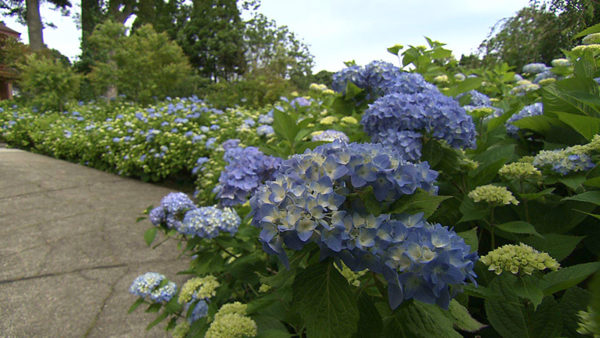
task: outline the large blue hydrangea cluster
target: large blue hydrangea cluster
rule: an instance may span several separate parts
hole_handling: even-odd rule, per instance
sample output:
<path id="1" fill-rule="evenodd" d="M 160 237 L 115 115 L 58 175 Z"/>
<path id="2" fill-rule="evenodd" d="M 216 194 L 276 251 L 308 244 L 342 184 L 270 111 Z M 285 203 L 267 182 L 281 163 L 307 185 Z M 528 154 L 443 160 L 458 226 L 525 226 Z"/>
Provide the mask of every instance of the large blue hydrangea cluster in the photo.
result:
<path id="1" fill-rule="evenodd" d="M 170 193 L 162 199 L 159 206 L 151 210 L 149 214 L 149 218 L 152 224 L 159 227 L 161 224 L 165 224 L 169 228 L 179 229 L 182 225 L 181 221 L 188 210 L 194 209 L 197 207 L 194 203 L 186 194 L 179 192 L 175 193 Z"/>
<path id="2" fill-rule="evenodd" d="M 189 210 L 185 215 L 181 226 L 178 231 L 183 234 L 203 238 L 211 239 L 217 236 L 222 232 L 228 232 L 232 234 L 236 233 L 241 221 L 235 210 L 228 208 L 221 209 L 214 206 L 207 207 L 202 207 Z"/>
<path id="3" fill-rule="evenodd" d="M 390 94 L 377 99 L 365 112 L 361 120 L 365 131 L 371 138 L 373 142 L 380 142 L 391 143 L 389 136 L 396 132 L 410 131 L 445 141 L 452 147 L 474 147 L 476 134 L 475 127 L 472 119 L 460 105 L 457 101 L 437 91 L 429 91 L 424 93 L 408 94 Z M 412 133 L 409 138 L 414 142 L 419 139 Z M 397 138 L 406 141 L 407 135 Z M 401 147 L 401 143 L 392 143 L 396 146 Z M 413 145 L 413 148 L 418 148 L 418 145 Z"/>
<path id="4" fill-rule="evenodd" d="M 429 83 L 418 73 L 407 73 L 390 63 L 382 61 L 373 61 L 364 67 L 355 65 L 344 69 L 334 74 L 333 79 L 332 88 L 336 91 L 345 94 L 345 90 L 348 82 L 351 82 L 358 87 L 378 96 L 393 93 L 407 93 L 412 94 L 432 90 L 437 90 L 433 84 Z"/>
<path id="5" fill-rule="evenodd" d="M 532 164 L 537 167 L 541 168 L 548 167 L 553 171 L 563 176 L 571 173 L 587 171 L 595 167 L 595 165 L 589 155 L 584 153 L 571 153 L 568 149 L 546 150 L 542 151 L 535 156 Z"/>
<path id="6" fill-rule="evenodd" d="M 162 282 L 165 281 L 165 276 L 159 273 L 153 272 L 148 272 L 137 277 L 131 285 L 129 291 L 130 293 L 143 298 L 148 298 L 152 301 L 157 303 L 162 302 L 168 302 L 175 294 L 177 290 L 177 287 L 175 283 L 170 281 Z"/>
<path id="7" fill-rule="evenodd" d="M 475 276 L 472 270 L 477 254 L 469 254 L 469 247 L 453 232 L 442 226 L 427 224 L 420 215 L 396 215 L 382 214 L 378 216 L 369 213 L 361 199 L 356 196 L 372 190 L 375 200 L 382 204 L 393 202 L 403 196 L 413 194 L 419 188 L 436 194 L 435 180 L 438 174 L 429 168 L 426 162 L 416 164 L 404 161 L 397 151 L 379 144 L 347 144 L 338 140 L 284 161 L 272 180 L 261 186 L 250 200 L 252 224 L 261 228 L 260 239 L 266 252 L 277 255 L 287 265 L 287 257 L 283 246 L 298 251 L 308 243 L 313 242 L 320 246 L 323 257 L 332 256 L 343 261 L 351 270 L 358 271 L 368 268 L 385 276 L 390 286 L 390 304 L 394 309 L 404 300 L 413 298 L 447 307 L 450 297 L 449 286 L 464 283 L 465 278 Z"/>
<path id="8" fill-rule="evenodd" d="M 531 105 L 525 106 L 522 110 L 515 114 L 510 117 L 505 124 L 506 128 L 507 134 L 513 137 L 518 138 L 519 128 L 511 123 L 515 122 L 522 119 L 522 118 L 534 116 L 543 115 L 543 105 L 540 101 Z"/>
<path id="9" fill-rule="evenodd" d="M 278 168 L 281 162 L 280 158 L 265 155 L 257 147 L 248 147 L 244 148 L 237 146 L 224 147 L 225 151 L 224 159 L 228 162 L 219 179 L 219 184 L 215 187 L 215 191 L 222 205 L 227 206 L 233 206 L 245 203 L 247 199 L 259 186 L 264 181 L 271 178 L 272 173 Z"/>

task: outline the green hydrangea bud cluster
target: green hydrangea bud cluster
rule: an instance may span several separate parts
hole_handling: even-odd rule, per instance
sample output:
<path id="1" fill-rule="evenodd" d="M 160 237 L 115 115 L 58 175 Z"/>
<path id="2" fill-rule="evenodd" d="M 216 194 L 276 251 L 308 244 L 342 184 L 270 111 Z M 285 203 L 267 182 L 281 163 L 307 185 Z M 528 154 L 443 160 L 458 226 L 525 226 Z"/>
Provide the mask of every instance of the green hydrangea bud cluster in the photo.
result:
<path id="1" fill-rule="evenodd" d="M 478 107 L 470 111 L 469 114 L 474 117 L 479 118 L 483 118 L 492 115 L 495 111 L 492 107 L 488 107 L 482 106 L 484 107 Z"/>
<path id="2" fill-rule="evenodd" d="M 547 79 L 543 79 L 538 82 L 540 86 L 545 86 L 553 83 L 557 81 L 556 80 L 555 78 L 545 78 Z"/>
<path id="3" fill-rule="evenodd" d="M 600 326 L 596 319 L 597 315 L 589 306 L 587 311 L 580 311 L 576 314 L 579 318 L 577 332 L 583 335 L 591 335 L 594 337 L 600 337 Z"/>
<path id="4" fill-rule="evenodd" d="M 586 52 L 591 51 L 594 56 L 600 54 L 600 44 L 589 44 L 587 45 L 583 45 L 575 46 L 571 51 L 574 55 L 575 57 L 579 57 L 583 56 Z"/>
<path id="5" fill-rule="evenodd" d="M 476 202 L 483 201 L 495 205 L 506 205 L 511 204 L 518 205 L 519 203 L 509 190 L 505 187 L 488 184 L 486 185 L 480 186 L 469 192 L 468 196 Z"/>
<path id="6" fill-rule="evenodd" d="M 524 274 L 531 275 L 534 270 L 542 270 L 546 269 L 557 270 L 559 267 L 559 263 L 546 253 L 540 252 L 525 244 L 521 243 L 517 245 L 508 244 L 491 251 L 486 255 L 481 257 L 480 261 L 489 267 L 488 270 L 493 271 L 498 275 L 505 271 L 508 271 L 514 274 Z"/>
<path id="7" fill-rule="evenodd" d="M 183 320 L 176 325 L 172 333 L 173 338 L 185 338 L 190 329 L 190 325 L 187 320 Z"/>
<path id="8" fill-rule="evenodd" d="M 542 174 L 537 168 L 530 163 L 524 162 L 513 162 L 515 163 L 506 164 L 498 171 L 499 175 L 505 178 L 510 179 L 517 179 L 521 180 L 532 179 L 536 179 L 541 178 Z"/>
<path id="9" fill-rule="evenodd" d="M 196 277 L 189 280 L 182 286 L 181 291 L 179 295 L 178 301 L 180 304 L 184 304 L 192 300 L 193 295 L 197 299 L 205 299 L 213 297 L 216 293 L 216 290 L 220 285 L 216 278 L 212 275 L 208 275 L 204 277 Z"/>
<path id="10" fill-rule="evenodd" d="M 567 67 L 571 66 L 571 62 L 567 59 L 565 58 L 559 58 L 551 61 L 551 65 L 554 67 Z"/>
<path id="11" fill-rule="evenodd" d="M 585 45 L 600 44 L 600 33 L 594 33 L 586 36 L 582 39 L 582 43 Z"/>
<path id="12" fill-rule="evenodd" d="M 271 288 L 271 286 L 267 284 L 261 284 L 259 288 L 258 292 L 263 293 L 264 293 L 268 292 Z"/>
<path id="13" fill-rule="evenodd" d="M 247 305 L 237 302 L 223 305 L 215 315 L 214 319 L 206 333 L 205 338 L 232 338 L 253 337 L 257 335 L 257 325 L 251 318 L 246 316 L 246 311 Z"/>

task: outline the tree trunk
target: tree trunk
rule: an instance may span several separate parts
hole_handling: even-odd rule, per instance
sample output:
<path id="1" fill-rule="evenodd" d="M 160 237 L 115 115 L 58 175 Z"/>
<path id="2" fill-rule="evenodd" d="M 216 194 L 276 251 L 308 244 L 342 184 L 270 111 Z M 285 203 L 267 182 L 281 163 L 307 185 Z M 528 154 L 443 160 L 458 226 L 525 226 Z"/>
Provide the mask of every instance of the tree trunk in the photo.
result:
<path id="1" fill-rule="evenodd" d="M 26 0 L 26 19 L 28 28 L 29 44 L 32 51 L 40 51 L 44 48 L 43 33 L 43 27 L 40 14 L 39 7 L 39 0 Z"/>

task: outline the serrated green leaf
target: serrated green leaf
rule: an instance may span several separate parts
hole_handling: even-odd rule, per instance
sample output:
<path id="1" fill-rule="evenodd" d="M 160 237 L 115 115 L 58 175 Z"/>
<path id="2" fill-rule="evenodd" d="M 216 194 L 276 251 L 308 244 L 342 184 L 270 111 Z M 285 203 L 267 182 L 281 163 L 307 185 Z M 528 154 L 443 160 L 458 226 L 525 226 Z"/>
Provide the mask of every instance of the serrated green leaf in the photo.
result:
<path id="1" fill-rule="evenodd" d="M 273 112 L 273 124 L 272 124 L 274 131 L 279 138 L 287 140 L 290 144 L 293 144 L 296 135 L 298 131 L 298 127 L 295 120 L 288 114 L 275 109 Z"/>
<path id="2" fill-rule="evenodd" d="M 595 117 L 581 115 L 562 112 L 556 112 L 558 119 L 572 128 L 584 137 L 589 141 L 593 138 L 594 135 L 600 133 L 600 119 Z"/>
<path id="3" fill-rule="evenodd" d="M 483 81 L 483 79 L 479 77 L 474 77 L 472 78 L 468 78 L 449 89 L 447 93 L 444 93 L 447 95 L 453 97 L 459 94 L 467 92 L 471 90 L 476 89 L 480 87 Z"/>
<path id="4" fill-rule="evenodd" d="M 478 240 L 477 229 L 476 227 L 469 230 L 461 232 L 459 232 L 456 234 L 463 238 L 466 244 L 470 246 L 470 252 L 476 252 L 478 249 Z"/>
<path id="5" fill-rule="evenodd" d="M 523 276 L 515 277 L 510 275 L 506 275 L 512 277 L 511 286 L 514 293 L 516 296 L 529 300 L 533 305 L 535 310 L 541 303 L 544 296 L 543 292 L 538 286 L 539 278 L 531 276 Z"/>
<path id="6" fill-rule="evenodd" d="M 400 199 L 391 206 L 391 213 L 406 213 L 415 214 L 420 212 L 424 212 L 424 217 L 426 218 L 432 215 L 438 207 L 440 203 L 452 196 L 443 196 L 433 195 L 428 192 L 419 189 L 412 195 L 405 196 Z"/>
<path id="7" fill-rule="evenodd" d="M 545 196 L 551 195 L 555 188 L 549 188 L 542 191 L 534 193 L 526 193 L 518 194 L 519 198 L 523 200 L 536 200 L 541 198 Z"/>
<path id="8" fill-rule="evenodd" d="M 330 261 L 324 261 L 309 267 L 298 274 L 292 286 L 294 307 L 300 314 L 304 320 L 307 336 L 312 337 L 350 337 L 356 332 L 359 313 L 356 302 L 346 279 L 335 269 Z"/>
<path id="9" fill-rule="evenodd" d="M 157 227 L 153 227 L 146 230 L 146 232 L 144 234 L 144 239 L 147 245 L 150 246 L 154 240 L 157 234 L 158 229 Z"/>
<path id="10" fill-rule="evenodd" d="M 299 142 L 300 141 L 307 136 L 312 133 L 312 130 L 308 129 L 302 129 L 298 131 L 295 138 L 295 142 Z"/>
<path id="11" fill-rule="evenodd" d="M 454 319 L 454 324 L 458 329 L 472 333 L 478 331 L 486 326 L 473 318 L 465 307 L 455 300 L 454 299 L 450 302 L 448 310 L 450 315 Z"/>
<path id="12" fill-rule="evenodd" d="M 513 293 L 508 283 L 502 278 L 497 277 L 490 282 L 489 287 L 492 291 L 499 293 L 502 297 L 499 299 L 486 299 L 484 305 L 487 318 L 494 329 L 503 337 L 528 337 L 527 321 L 523 312 L 524 309 L 519 300 Z"/>
<path id="13" fill-rule="evenodd" d="M 162 308 L 162 304 L 160 303 L 153 303 L 152 305 L 151 303 L 145 311 L 147 313 L 153 313 L 157 312 Z"/>
<path id="14" fill-rule="evenodd" d="M 559 302 L 559 311 L 563 319 L 563 325 L 564 325 L 562 334 L 567 337 L 581 337 L 581 334 L 577 333 L 576 330 L 578 326 L 579 317 L 577 315 L 578 311 L 586 310 L 592 295 L 589 291 L 578 287 L 574 287 L 566 290 Z"/>
<path id="15" fill-rule="evenodd" d="M 371 337 L 375 338 L 380 337 L 383 322 L 380 314 L 373 302 L 370 296 L 363 292 L 358 298 L 357 305 L 358 303 L 359 316 L 358 329 L 354 336 L 356 338 L 367 338 Z"/>
<path id="16" fill-rule="evenodd" d="M 144 304 L 144 298 L 139 297 L 131 306 L 128 310 L 128 312 L 129 314 L 136 310 L 143 302 Z"/>
<path id="17" fill-rule="evenodd" d="M 600 32 L 600 23 L 598 24 L 596 24 L 583 30 L 574 36 L 573 35 L 573 39 L 584 37 L 587 35 Z"/>
<path id="18" fill-rule="evenodd" d="M 403 304 L 393 312 L 392 316 L 385 318 L 382 337 L 419 337 L 426 338 L 431 337 L 458 338 L 463 337 L 454 328 L 454 320 L 450 319 L 437 305 L 426 304 L 416 301 L 405 304 Z"/>
<path id="19" fill-rule="evenodd" d="M 559 305 L 552 296 L 546 296 L 537 309 L 530 317 L 531 318 L 528 326 L 529 336 L 542 338 L 553 337 L 560 337 L 563 325 L 563 317 L 559 310 Z"/>
<path id="20" fill-rule="evenodd" d="M 559 178 L 558 181 L 562 183 L 573 190 L 576 190 L 585 182 L 586 178 L 584 175 L 580 174 L 574 174 L 576 175 L 571 175 L 564 177 Z"/>
<path id="21" fill-rule="evenodd" d="M 459 208 L 460 213 L 461 212 L 462 216 L 458 223 L 482 219 L 488 215 L 490 211 L 484 203 L 478 203 L 480 204 L 475 203 L 472 199 L 467 196 L 465 196 Z"/>
<path id="22" fill-rule="evenodd" d="M 510 233 L 519 234 L 530 234 L 538 236 L 543 237 L 542 235 L 537 232 L 534 226 L 524 221 L 513 221 L 505 223 L 502 224 L 494 225 L 494 227 L 502 231 Z"/>
<path id="23" fill-rule="evenodd" d="M 600 262 L 594 262 L 590 263 L 585 263 L 559 269 L 559 270 L 551 272 L 545 275 L 540 284 L 540 286 L 543 290 L 545 295 L 549 295 L 569 288 L 578 284 L 599 270 L 600 270 Z"/>
<path id="24" fill-rule="evenodd" d="M 569 197 L 564 198 L 561 200 L 571 200 L 590 203 L 600 206 L 600 191 L 590 191 Z"/>

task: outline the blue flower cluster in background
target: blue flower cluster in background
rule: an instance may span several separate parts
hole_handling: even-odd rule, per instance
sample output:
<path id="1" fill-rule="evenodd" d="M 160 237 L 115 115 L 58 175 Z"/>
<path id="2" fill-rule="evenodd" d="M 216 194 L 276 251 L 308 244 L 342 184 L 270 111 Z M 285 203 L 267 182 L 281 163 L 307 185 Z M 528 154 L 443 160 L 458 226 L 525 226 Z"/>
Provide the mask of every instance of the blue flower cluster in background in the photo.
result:
<path id="1" fill-rule="evenodd" d="M 236 233 L 241 221 L 235 210 L 228 208 L 221 209 L 214 206 L 210 206 L 208 207 L 201 207 L 189 210 L 185 215 L 181 226 L 178 231 L 183 234 L 202 238 L 211 239 L 217 236 L 222 232 L 228 232 L 232 234 Z"/>
<path id="2" fill-rule="evenodd" d="M 146 298 L 150 298 L 150 300 L 157 303 L 162 302 L 167 302 L 174 296 L 177 291 L 177 287 L 175 283 L 170 281 L 166 281 L 164 275 L 154 272 L 148 272 L 139 276 L 138 276 L 130 286 L 129 292 L 139 297 Z"/>
<path id="3" fill-rule="evenodd" d="M 382 61 L 373 61 L 364 67 L 355 65 L 341 70 L 333 75 L 332 89 L 345 95 L 345 90 L 348 82 L 351 82 L 359 88 L 363 89 L 375 95 L 375 97 L 392 93 L 420 93 L 431 90 L 438 90 L 433 84 L 427 82 L 420 74 L 404 72 L 399 68 L 390 63 Z"/>
<path id="4" fill-rule="evenodd" d="M 540 101 L 531 105 L 525 106 L 522 110 L 515 114 L 510 117 L 505 124 L 506 128 L 507 134 L 513 137 L 518 138 L 518 134 L 519 128 L 511 123 L 526 117 L 536 116 L 543 115 L 543 105 Z"/>
<path id="5" fill-rule="evenodd" d="M 400 154 L 391 148 L 378 144 L 362 144 L 334 141 L 284 161 L 274 175 L 274 179 L 262 185 L 250 199 L 252 224 L 261 229 L 260 239 L 266 252 L 277 255 L 286 265 L 288 260 L 283 245 L 294 250 L 299 250 L 312 241 L 320 246 L 324 255 L 342 259 L 354 272 L 368 268 L 384 275 L 394 290 L 390 291 L 390 303 L 394 308 L 404 300 L 413 298 L 447 307 L 450 297 L 449 285 L 462 284 L 466 277 L 474 277 L 472 270 L 477 254 L 469 254 L 469 247 L 453 232 L 441 226 L 426 224 L 419 215 L 403 216 L 384 214 L 376 216 L 370 213 L 360 196 L 371 191 L 375 200 L 383 204 L 393 202 L 406 195 L 410 195 L 421 189 L 436 194 L 435 180 L 438 172 L 431 170 L 426 162 L 416 164 L 404 161 Z"/>
<path id="6" fill-rule="evenodd" d="M 331 142 L 335 140 L 341 140 L 339 141 L 349 142 L 349 140 L 348 136 L 344 133 L 340 131 L 334 130 L 326 130 L 322 132 L 317 134 L 314 134 L 311 138 L 312 141 L 322 141 Z"/>
<path id="7" fill-rule="evenodd" d="M 248 147 L 244 148 L 237 146 L 229 146 L 224 144 L 225 153 L 224 158 L 228 164 L 221 173 L 219 180 L 219 184 L 215 187 L 215 191 L 222 205 L 227 206 L 233 206 L 245 203 L 247 199 L 258 187 L 264 181 L 271 178 L 272 173 L 280 166 L 281 159 L 276 157 L 265 155 L 255 147 Z"/>
<path id="8" fill-rule="evenodd" d="M 389 136 L 396 132 L 410 131 L 426 136 L 445 141 L 451 146 L 456 148 L 469 147 L 474 147 L 476 134 L 475 127 L 472 119 L 460 105 L 457 101 L 437 91 L 428 91 L 423 93 L 409 94 L 390 94 L 377 99 L 365 112 L 361 120 L 365 131 L 371 138 L 373 142 L 384 142 L 398 147 L 402 146 L 401 142 L 393 144 Z M 406 142 L 408 136 L 404 135 L 396 139 Z M 412 133 L 409 138 L 414 142 L 419 139 Z M 411 160 L 415 160 L 414 157 L 417 153 L 411 150 Z M 419 148 L 413 144 L 412 148 Z"/>

